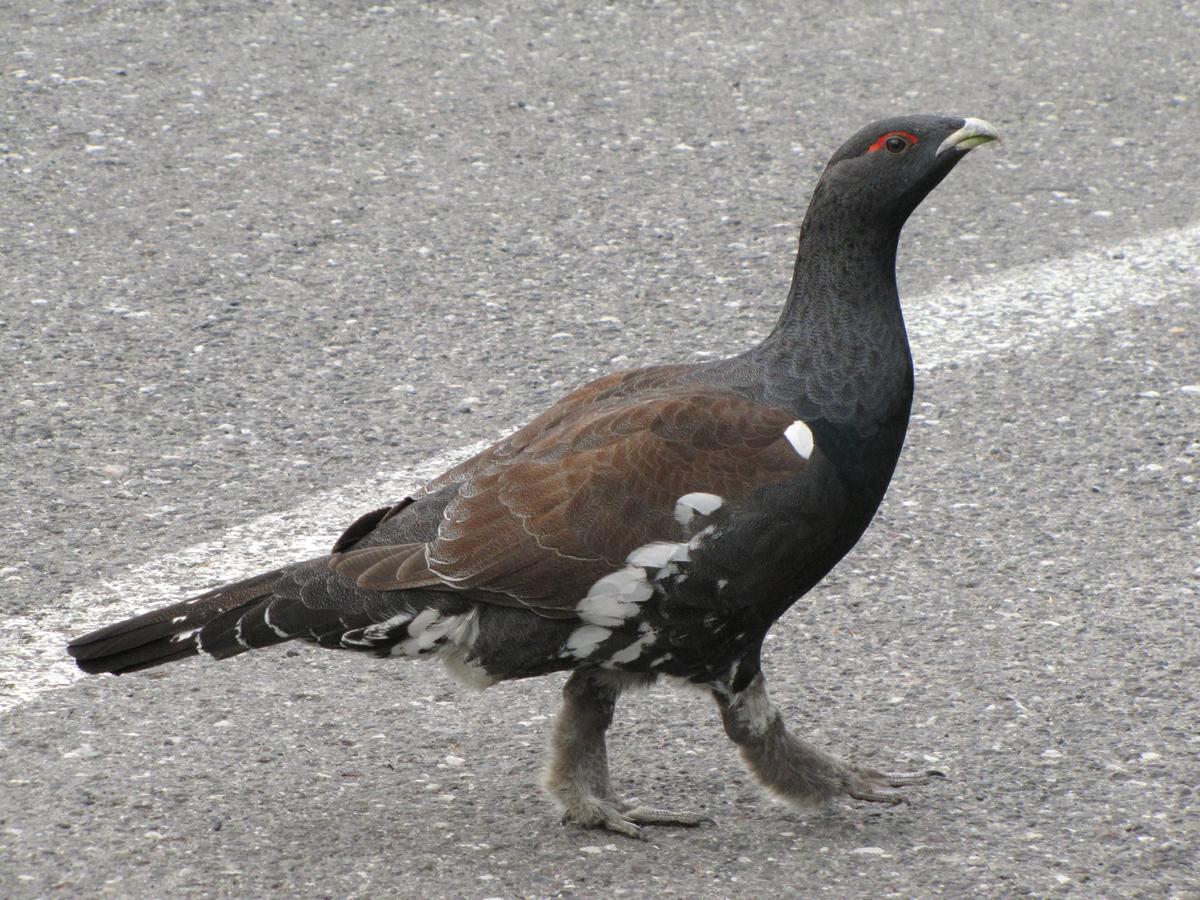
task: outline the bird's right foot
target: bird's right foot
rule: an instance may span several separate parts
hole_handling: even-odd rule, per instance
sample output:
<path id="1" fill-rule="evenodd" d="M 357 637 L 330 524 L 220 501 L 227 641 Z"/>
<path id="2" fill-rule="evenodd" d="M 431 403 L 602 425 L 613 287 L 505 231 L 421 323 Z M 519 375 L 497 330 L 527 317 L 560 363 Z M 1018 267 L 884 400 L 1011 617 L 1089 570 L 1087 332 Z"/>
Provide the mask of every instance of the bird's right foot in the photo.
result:
<path id="1" fill-rule="evenodd" d="M 715 824 L 713 819 L 702 814 L 687 812 L 677 812 L 641 806 L 628 806 L 594 798 L 590 798 L 571 804 L 563 814 L 563 824 L 573 824 L 587 828 L 600 828 L 635 839 L 642 839 L 644 835 L 642 826 L 653 825 L 688 827 L 695 827 L 705 824 Z"/>

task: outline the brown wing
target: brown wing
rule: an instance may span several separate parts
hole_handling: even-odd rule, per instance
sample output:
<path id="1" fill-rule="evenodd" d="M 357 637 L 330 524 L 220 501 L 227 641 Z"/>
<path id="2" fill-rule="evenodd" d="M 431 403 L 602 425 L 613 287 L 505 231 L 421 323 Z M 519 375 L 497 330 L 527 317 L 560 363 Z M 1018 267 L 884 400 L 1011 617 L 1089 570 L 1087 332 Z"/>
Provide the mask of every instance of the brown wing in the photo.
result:
<path id="1" fill-rule="evenodd" d="M 560 425 L 596 407 L 602 407 L 619 399 L 636 397 L 678 386 L 680 379 L 695 367 L 686 365 L 664 365 L 615 372 L 592 381 L 569 393 L 517 431 L 450 469 L 423 487 L 419 495 L 432 493 L 448 484 L 460 482 L 475 472 L 493 466 L 500 461 L 514 457 L 534 441 Z"/>
<path id="2" fill-rule="evenodd" d="M 621 567 L 631 550 L 655 541 L 678 541 L 685 535 L 674 514 L 679 497 L 694 492 L 714 494 L 735 505 L 746 499 L 755 488 L 796 476 L 807 464 L 783 435 L 795 418 L 784 410 L 757 404 L 727 390 L 694 384 L 668 384 L 645 391 L 621 392 L 569 409 L 516 444 L 498 444 L 495 453 L 476 458 L 461 480 L 457 496 L 447 505 L 437 538 L 431 542 L 351 551 L 336 559 L 334 568 L 370 590 L 393 590 L 410 588 L 465 589 L 487 593 L 479 598 L 502 605 L 524 605 L 549 610 L 573 607 L 595 581 Z"/>

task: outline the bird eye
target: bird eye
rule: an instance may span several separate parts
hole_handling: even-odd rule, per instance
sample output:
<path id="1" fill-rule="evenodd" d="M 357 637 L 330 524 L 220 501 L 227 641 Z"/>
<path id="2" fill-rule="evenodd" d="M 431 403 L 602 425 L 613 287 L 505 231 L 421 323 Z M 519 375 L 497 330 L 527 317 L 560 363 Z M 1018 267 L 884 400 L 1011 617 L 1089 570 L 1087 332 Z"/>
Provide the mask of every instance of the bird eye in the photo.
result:
<path id="1" fill-rule="evenodd" d="M 880 136 L 867 149 L 867 153 L 874 153 L 885 149 L 892 154 L 899 154 L 918 143 L 916 135 L 906 131 L 890 131 Z"/>

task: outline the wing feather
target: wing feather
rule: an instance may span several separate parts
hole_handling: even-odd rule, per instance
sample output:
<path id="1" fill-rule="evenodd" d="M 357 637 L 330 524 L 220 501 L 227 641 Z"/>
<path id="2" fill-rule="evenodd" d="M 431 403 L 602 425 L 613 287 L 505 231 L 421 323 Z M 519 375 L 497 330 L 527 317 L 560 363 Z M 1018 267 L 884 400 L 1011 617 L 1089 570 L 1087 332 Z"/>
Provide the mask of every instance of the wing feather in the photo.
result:
<path id="1" fill-rule="evenodd" d="M 783 436 L 796 417 L 785 410 L 755 402 L 727 389 L 683 381 L 676 367 L 604 378 L 573 394 L 509 438 L 435 480 L 423 493 L 450 490 L 434 537 L 426 542 L 373 546 L 334 555 L 331 567 L 366 588 L 379 591 L 428 588 L 471 592 L 479 601 L 552 610 L 573 607 L 593 583 L 623 566 L 630 551 L 650 543 L 687 540 L 688 530 L 674 516 L 677 499 L 692 492 L 712 493 L 733 506 L 747 500 L 756 489 L 801 475 L 809 464 Z"/>

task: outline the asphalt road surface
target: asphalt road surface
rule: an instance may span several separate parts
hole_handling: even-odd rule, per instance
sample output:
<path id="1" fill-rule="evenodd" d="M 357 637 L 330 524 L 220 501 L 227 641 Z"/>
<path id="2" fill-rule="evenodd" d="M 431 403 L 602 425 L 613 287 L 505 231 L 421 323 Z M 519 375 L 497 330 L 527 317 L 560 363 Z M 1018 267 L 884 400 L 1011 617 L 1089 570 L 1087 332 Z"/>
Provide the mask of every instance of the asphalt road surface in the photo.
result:
<path id="1" fill-rule="evenodd" d="M 4 556 L 0 572 L 0 895 L 149 897 L 966 896 L 1197 896 L 1200 764 L 1200 275 L 1198 10 L 1195 4 L 645 4 L 85 3 L 27 0 L 0 8 L 0 445 Z M 908 224 L 899 271 L 918 364 L 916 415 L 897 477 L 877 521 L 855 552 L 773 629 L 764 667 L 792 729 L 838 754 L 889 767 L 940 767 L 948 780 L 909 791 L 913 805 L 885 809 L 848 802 L 805 813 L 771 803 L 751 784 L 706 698 L 665 683 L 622 702 L 610 743 L 618 789 L 656 804 L 704 810 L 719 824 L 697 830 L 649 829 L 645 843 L 562 827 L 537 782 L 561 677 L 465 693 L 435 667 L 286 646 L 221 664 L 198 660 L 130 677 L 76 680 L 60 649 L 67 635 L 326 545 L 344 525 L 477 442 L 517 425 L 570 387 L 611 368 L 734 352 L 765 334 L 781 305 L 806 197 L 829 154 L 866 120 L 903 111 L 983 116 L 1006 138 L 969 156 Z"/>

